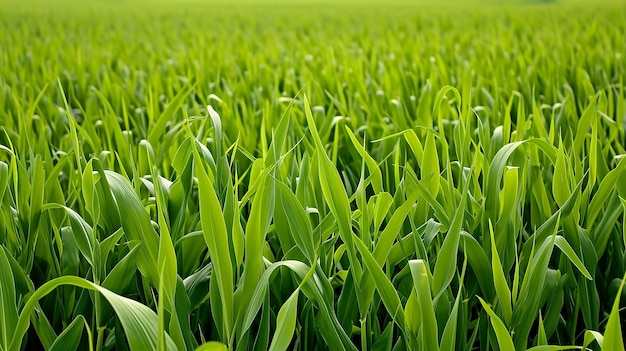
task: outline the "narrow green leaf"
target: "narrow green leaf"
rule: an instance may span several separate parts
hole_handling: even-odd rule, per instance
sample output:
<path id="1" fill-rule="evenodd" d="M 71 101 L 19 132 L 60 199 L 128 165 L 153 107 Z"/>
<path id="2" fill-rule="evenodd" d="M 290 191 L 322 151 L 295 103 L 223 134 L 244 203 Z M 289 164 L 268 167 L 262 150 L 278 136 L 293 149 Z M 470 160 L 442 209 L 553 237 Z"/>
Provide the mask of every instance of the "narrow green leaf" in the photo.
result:
<path id="1" fill-rule="evenodd" d="M 357 248 L 366 267 L 366 268 L 372 276 L 375 286 L 388 312 L 395 322 L 402 328 L 404 328 L 404 314 L 399 296 L 395 288 L 380 266 L 378 264 L 363 242 L 358 237 L 355 241 Z"/>
<path id="2" fill-rule="evenodd" d="M 565 152 L 563 148 L 563 142 L 561 141 L 559 146 L 559 150 L 557 156 L 556 163 L 554 167 L 554 180 L 552 183 L 552 190 L 556 201 L 560 208 L 565 202 L 571 194 L 570 180 L 568 175 L 570 170 L 569 169 L 569 165 L 566 160 L 566 156 Z"/>
<path id="3" fill-rule="evenodd" d="M 280 309 L 277 316 L 276 326 L 276 330 L 269 348 L 270 351 L 283 351 L 288 349 L 294 334 L 296 325 L 299 289 L 296 289 L 287 300 Z"/>
<path id="4" fill-rule="evenodd" d="M 57 338 L 52 345 L 48 351 L 68 351 L 77 350 L 84 330 L 87 325 L 85 318 L 81 315 L 79 315 L 69 324 Z"/>
<path id="5" fill-rule="evenodd" d="M 369 155 L 363 146 L 357 139 L 347 125 L 345 128 L 347 134 L 352 142 L 353 145 L 357 150 L 363 159 L 369 170 L 371 179 L 371 183 L 375 193 L 377 194 L 383 192 L 383 179 L 382 174 L 379 167 L 377 163 L 373 157 Z"/>
<path id="6" fill-rule="evenodd" d="M 515 347 L 512 340 L 511 336 L 503 323 L 491 308 L 482 298 L 478 297 L 481 304 L 490 317 L 491 323 L 496 335 L 498 342 L 499 350 L 506 351 L 515 351 Z"/>
<path id="7" fill-rule="evenodd" d="M 232 262 L 229 251 L 227 230 L 220 204 L 211 181 L 203 165 L 202 159 L 196 148 L 194 148 L 194 166 L 196 175 L 198 179 L 198 188 L 200 212 L 200 218 L 203 234 L 211 255 L 213 266 L 213 274 L 211 280 L 216 279 L 222 308 L 221 314 L 224 319 L 220 322 L 220 327 L 226 340 L 230 339 L 233 326 L 233 277 Z"/>
<path id="8" fill-rule="evenodd" d="M 439 350 L 438 335 L 438 329 L 434 311 L 428 274 L 428 269 L 424 261 L 419 259 L 409 261 L 409 265 L 412 277 L 413 277 L 413 287 L 417 295 L 417 299 L 419 303 L 421 314 L 420 339 L 423 343 L 421 344 L 424 349 L 433 350 Z"/>
<path id="9" fill-rule="evenodd" d="M 620 317 L 620 296 L 626 282 L 626 274 L 625 274 L 619 287 L 605 328 L 604 336 L 601 351 L 624 351 L 625 347 L 621 326 L 622 322 L 623 322 Z"/>
<path id="10" fill-rule="evenodd" d="M 15 332 L 8 350 L 13 351 L 19 350 L 23 337 L 27 331 L 30 319 L 35 307 L 40 299 L 47 295 L 56 288 L 62 285 L 69 285 L 91 290 L 97 291 L 104 296 L 114 309 L 124 329 L 131 351 L 152 350 L 157 350 L 157 345 L 158 323 L 156 313 L 144 305 L 138 302 L 116 294 L 104 288 L 79 277 L 65 276 L 48 281 L 35 291 L 26 303 L 21 312 L 15 327 Z M 176 346 L 168 335 L 166 335 L 166 350 L 175 350 Z"/>
<path id="11" fill-rule="evenodd" d="M 603 346 L 604 336 L 600 333 L 596 331 L 590 330 L 586 330 L 584 335 L 584 339 L 583 348 L 587 348 L 593 341 L 596 341 L 601 348 Z"/>
<path id="12" fill-rule="evenodd" d="M 167 105 L 163 112 L 159 115 L 154 124 L 151 128 L 148 137 L 148 141 L 153 145 L 160 145 L 159 139 L 164 135 L 167 123 L 173 120 L 175 113 L 189 96 L 195 85 L 195 82 L 190 82 L 182 89 L 175 96 Z"/>
<path id="13" fill-rule="evenodd" d="M 504 318 L 504 322 L 508 324 L 511 322 L 512 316 L 512 307 L 511 292 L 505 277 L 499 256 L 496 246 L 493 229 L 490 222 L 491 247 L 492 259 L 491 258 L 494 283 L 495 288 L 498 299 Z"/>
<path id="14" fill-rule="evenodd" d="M 420 165 L 421 169 L 421 179 L 426 183 L 425 185 L 431 195 L 436 198 L 438 194 L 440 182 L 439 177 L 440 170 L 439 165 L 439 159 L 433 132 L 429 132 L 426 141 Z"/>
<path id="15" fill-rule="evenodd" d="M 141 244 L 137 257 L 138 266 L 142 274 L 146 275 L 152 284 L 157 287 L 159 280 L 158 257 L 159 238 L 150 221 L 150 217 L 127 179 L 120 174 L 109 171 L 104 171 L 115 202 L 114 204 L 110 204 L 117 213 L 126 236 L 128 240 L 140 242 Z"/>
<path id="16" fill-rule="evenodd" d="M 17 322 L 18 318 L 15 284 L 11 267 L 4 247 L 0 244 L 0 271 L 3 272 L 0 276 L 0 310 L 2 313 L 0 316 L 0 345 L 3 350 L 9 350 L 9 346 L 13 333 L 13 329 Z"/>
<path id="17" fill-rule="evenodd" d="M 556 236 L 555 240 L 555 244 L 568 258 L 577 269 L 582 273 L 585 278 L 589 280 L 593 280 L 591 275 L 583 263 L 572 248 L 564 237 L 560 236 Z"/>
<path id="18" fill-rule="evenodd" d="M 433 289 L 435 296 L 439 296 L 443 290 L 447 288 L 451 282 L 457 269 L 457 258 L 459 243 L 460 239 L 469 187 L 471 182 L 467 181 L 461 195 L 461 200 L 456 210 L 449 229 L 435 263 L 435 268 L 433 276 Z"/>

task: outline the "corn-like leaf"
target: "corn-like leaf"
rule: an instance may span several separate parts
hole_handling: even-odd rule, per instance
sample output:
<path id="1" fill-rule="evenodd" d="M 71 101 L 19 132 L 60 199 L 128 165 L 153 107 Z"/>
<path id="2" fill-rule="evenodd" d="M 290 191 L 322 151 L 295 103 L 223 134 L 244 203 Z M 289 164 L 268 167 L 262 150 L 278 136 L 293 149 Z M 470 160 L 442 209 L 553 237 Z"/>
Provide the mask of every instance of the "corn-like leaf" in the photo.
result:
<path id="1" fill-rule="evenodd" d="M 555 245 L 563 252 L 579 271 L 583 274 L 586 279 L 593 280 L 591 275 L 583 263 L 564 237 L 560 236 L 556 236 L 555 241 Z"/>
<path id="2" fill-rule="evenodd" d="M 436 198 L 439 191 L 439 184 L 440 186 L 439 175 L 440 171 L 439 164 L 439 159 L 437 149 L 435 143 L 434 133 L 428 133 L 425 144 L 420 166 L 421 166 L 421 175 L 426 183 L 425 185 L 431 195 Z"/>
<path id="3" fill-rule="evenodd" d="M 4 162 L 0 162 L 0 202 L 2 201 L 9 184 L 9 176 L 8 165 Z"/>
<path id="4" fill-rule="evenodd" d="M 235 296 L 239 309 L 237 315 L 238 320 L 243 316 L 252 294 L 263 272 L 263 256 L 265 237 L 273 215 L 274 209 L 274 187 L 273 178 L 263 174 L 257 178 L 259 182 L 252 204 L 246 230 L 245 246 L 246 256 L 244 264 L 242 283 L 239 287 Z"/>
<path id="5" fill-rule="evenodd" d="M 369 155 L 365 149 L 361 144 L 356 138 L 350 129 L 346 125 L 346 132 L 352 142 L 353 145 L 357 150 L 363 159 L 368 168 L 371 175 L 371 183 L 375 193 L 379 193 L 383 191 L 383 187 L 382 174 L 378 165 L 374 158 Z"/>
<path id="6" fill-rule="evenodd" d="M 157 285 L 159 280 L 158 255 L 159 239 L 154 229 L 150 223 L 150 218 L 140 201 L 127 180 L 117 173 L 107 171 L 105 172 L 113 197 L 116 202 L 114 205 L 116 209 L 126 236 L 130 240 L 135 240 L 141 243 L 138 254 L 137 261 L 139 269 L 148 277 L 153 284 Z"/>
<path id="7" fill-rule="evenodd" d="M 277 193 L 276 200 L 276 209 L 274 219 L 277 225 L 281 222 L 285 222 L 290 231 L 291 237 L 296 246 L 303 252 L 312 263 L 316 255 L 313 234 L 310 221 L 306 213 L 304 208 L 295 195 L 282 183 L 277 183 L 275 188 Z"/>
<path id="8" fill-rule="evenodd" d="M 355 242 L 364 264 L 367 270 L 372 277 L 374 282 L 373 283 L 377 290 L 387 310 L 396 323 L 404 329 L 404 312 L 398 295 L 396 290 L 391 282 L 385 274 L 365 245 L 358 237 Z"/>
<path id="9" fill-rule="evenodd" d="M 211 279 L 215 278 L 215 286 L 219 288 L 219 293 L 212 296 L 220 299 L 222 310 L 220 311 L 223 319 L 220 324 L 225 340 L 229 340 L 234 321 L 233 316 L 233 280 L 232 261 L 229 252 L 227 233 L 221 207 L 212 183 L 207 173 L 202 164 L 202 160 L 197 150 L 198 149 L 194 149 L 195 172 L 198 179 L 198 184 L 200 215 L 203 233 L 204 237 L 212 258 L 213 270 L 213 275 Z"/>
<path id="10" fill-rule="evenodd" d="M 356 257 L 356 252 L 354 248 L 354 243 L 353 234 L 350 222 L 351 213 L 350 206 L 346 190 L 336 169 L 327 155 L 315 125 L 308 101 L 305 96 L 305 112 L 311 133 L 315 143 L 318 162 L 319 175 L 319 179 L 324 198 L 335 218 L 338 225 L 341 238 L 347 246 L 351 267 L 357 279 L 361 279 L 362 269 L 360 264 Z"/>
<path id="11" fill-rule="evenodd" d="M 34 292 L 21 311 L 18 319 L 10 346 L 7 350 L 19 350 L 22 339 L 28 328 L 30 318 L 36 305 L 40 299 L 47 295 L 56 288 L 62 285 L 69 285 L 96 291 L 103 295 L 111 305 L 115 311 L 124 329 L 131 350 L 136 350 L 157 349 L 157 315 L 146 306 L 138 302 L 116 294 L 100 286 L 94 284 L 84 279 L 77 277 L 66 276 L 54 279 L 46 283 Z M 166 335 L 166 350 L 175 350 L 176 346 L 168 335 Z"/>
<path id="12" fill-rule="evenodd" d="M 174 116 L 176 111 L 181 107 L 184 102 L 188 97 L 191 91 L 193 90 L 195 83 L 191 82 L 178 92 L 178 93 L 169 103 L 166 108 L 156 119 L 154 124 L 151 129 L 148 137 L 148 141 L 153 145 L 157 145 L 159 140 L 165 132 L 166 124 L 171 121 Z"/>
<path id="13" fill-rule="evenodd" d="M 81 315 L 79 315 L 69 324 L 57 338 L 48 351 L 72 351 L 77 350 L 84 330 L 87 326 L 85 318 Z"/>
<path id="14" fill-rule="evenodd" d="M 566 155 L 564 150 L 562 146 L 562 141 L 561 141 L 554 170 L 554 180 L 552 184 L 552 190 L 556 201 L 559 206 L 562 206 L 570 195 L 571 194 L 569 176 L 569 165 L 566 161 Z"/>
<path id="15" fill-rule="evenodd" d="M 621 326 L 620 309 L 620 296 L 626 282 L 626 276 L 625 274 L 618 289 L 609 317 L 605 330 L 602 345 L 602 351 L 608 350 L 615 351 L 623 351 L 625 348 Z"/>
<path id="16" fill-rule="evenodd" d="M 516 350 L 511 337 L 503 322 L 499 318 L 491 308 L 482 298 L 478 297 L 481 304 L 489 316 L 493 328 L 496 334 L 498 345 L 499 350 L 508 351 L 514 351 Z"/>
<path id="17" fill-rule="evenodd" d="M 496 246 L 493 230 L 490 223 L 491 246 L 492 260 L 491 258 L 494 284 L 500 307 L 504 317 L 504 322 L 508 324 L 511 323 L 512 315 L 512 307 L 511 292 L 508 284 L 506 280 L 499 256 Z"/>
<path id="18" fill-rule="evenodd" d="M 416 291 L 412 290 L 409 296 L 405 305 L 404 311 L 405 315 L 405 325 L 406 330 L 416 336 L 417 336 L 421 326 L 422 319 L 422 315 L 419 303 L 417 300 L 417 296 Z"/>
<path id="19" fill-rule="evenodd" d="M 269 287 L 270 278 L 279 267 L 286 267 L 298 275 L 301 280 L 299 286 L 302 292 L 306 294 L 308 298 L 315 301 L 320 310 L 321 332 L 329 346 L 341 350 L 357 350 L 351 342 L 348 336 L 341 327 L 335 315 L 332 311 L 332 305 L 328 300 L 328 294 L 323 286 L 324 282 L 318 277 L 311 268 L 302 262 L 290 260 L 284 260 L 271 265 L 266 269 L 261 277 L 246 311 L 242 321 L 242 333 L 247 332 L 253 323 L 254 319 L 262 305 Z"/>
<path id="20" fill-rule="evenodd" d="M 525 347 L 528 340 L 528 334 L 533 323 L 534 318 L 529 318 L 528 314 L 535 316 L 539 308 L 541 295 L 545 287 L 546 276 L 548 268 L 548 264 L 553 250 L 556 236 L 556 227 L 552 237 L 546 238 L 536 251 L 529 264 L 520 289 L 518 298 L 514 306 L 513 321 L 514 337 L 517 347 Z"/>
<path id="21" fill-rule="evenodd" d="M 0 311 L 2 311 L 2 315 L 0 317 L 0 344 L 4 350 L 9 350 L 9 346 L 13 333 L 13 329 L 18 319 L 17 303 L 16 298 L 15 283 L 10 265 L 4 247 L 0 247 L 0 269 L 3 273 L 0 277 Z"/>
<path id="22" fill-rule="evenodd" d="M 466 203 L 468 195 L 468 190 L 470 182 L 468 181 L 463 189 L 460 202 L 456 210 L 447 234 L 444 240 L 443 245 L 438 256 L 439 257 L 435 264 L 435 270 L 433 276 L 433 289 L 436 297 L 445 289 L 446 289 L 452 280 L 456 271 L 457 256 Z"/>
<path id="23" fill-rule="evenodd" d="M 590 225 L 594 224 L 598 215 L 599 215 L 608 199 L 615 190 L 615 185 L 619 183 L 623 173 L 626 168 L 626 158 L 621 158 L 616 167 L 609 172 L 601 181 L 597 191 L 592 198 L 589 208 L 587 218 L 587 223 Z"/>
<path id="24" fill-rule="evenodd" d="M 587 348 L 593 341 L 596 341 L 601 348 L 603 346 L 604 336 L 600 333 L 596 331 L 590 330 L 586 330 L 588 331 L 585 331 L 584 339 L 583 348 Z"/>
<path id="25" fill-rule="evenodd" d="M 44 209 L 58 208 L 63 209 L 67 212 L 71 226 L 75 241 L 81 253 L 90 265 L 94 264 L 93 258 L 97 245 L 97 241 L 94 236 L 92 227 L 77 213 L 71 209 L 67 207 L 55 204 L 47 204 Z"/>
<path id="26" fill-rule="evenodd" d="M 578 124 L 574 142 L 574 149 L 576 153 L 579 153 L 583 146 L 584 141 L 587 134 L 588 128 L 592 125 L 592 121 L 595 117 L 596 113 L 596 105 L 597 99 L 593 98 L 583 112 Z"/>
<path id="27" fill-rule="evenodd" d="M 501 212 L 499 223 L 502 222 L 509 221 L 513 213 L 516 203 L 517 199 L 518 185 L 518 175 L 519 167 L 507 167 L 504 176 L 504 183 L 503 188 L 500 199 L 502 208 L 500 212 Z"/>
<path id="28" fill-rule="evenodd" d="M 459 307 L 461 303 L 462 293 L 462 289 L 459 289 L 452 308 L 450 314 L 443 331 L 440 344 L 440 349 L 445 351 L 447 350 L 451 351 L 456 349 L 456 338 L 457 332 L 459 325 Z M 462 281 L 465 277 L 467 265 L 467 257 L 463 264 L 461 275 L 461 279 Z"/>
<path id="29" fill-rule="evenodd" d="M 438 329 L 435 317 L 428 274 L 427 270 L 428 268 L 423 260 L 410 260 L 409 265 L 413 279 L 413 288 L 416 293 L 421 312 L 420 337 L 422 347 L 431 350 L 439 350 L 438 335 Z"/>
<path id="30" fill-rule="evenodd" d="M 269 350 L 274 351 L 283 351 L 288 349 L 295 330 L 297 317 L 297 312 L 299 289 L 296 289 L 283 305 L 279 311 L 277 317 L 277 328 L 270 345 Z"/>

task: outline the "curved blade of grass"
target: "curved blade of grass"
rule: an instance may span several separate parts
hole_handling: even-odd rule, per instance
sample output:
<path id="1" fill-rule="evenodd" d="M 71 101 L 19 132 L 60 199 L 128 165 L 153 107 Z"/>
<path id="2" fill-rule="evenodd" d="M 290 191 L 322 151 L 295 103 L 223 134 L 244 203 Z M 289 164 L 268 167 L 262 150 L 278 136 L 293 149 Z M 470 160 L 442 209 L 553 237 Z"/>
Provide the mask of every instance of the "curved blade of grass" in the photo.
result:
<path id="1" fill-rule="evenodd" d="M 355 240 L 356 246 L 367 269 L 372 276 L 374 285 L 378 291 L 382 301 L 390 315 L 400 328 L 404 329 L 404 314 L 399 296 L 395 288 L 392 283 L 378 264 L 363 242 L 358 238 Z"/>
<path id="2" fill-rule="evenodd" d="M 561 140 L 560 142 L 556 162 L 554 166 L 554 180 L 552 183 L 552 189 L 554 196 L 554 198 L 559 207 L 562 207 L 571 194 L 571 190 L 569 173 L 571 172 L 571 168 L 567 162 L 566 158 L 567 156 L 563 148 L 563 143 Z"/>
<path id="3" fill-rule="evenodd" d="M 420 335 L 421 346 L 425 349 L 430 350 L 439 350 L 438 335 L 438 328 L 435 316 L 431 294 L 430 284 L 426 264 L 422 259 L 408 261 L 413 281 L 413 288 L 416 293 L 421 312 L 421 323 L 419 335 Z"/>
<path id="4" fill-rule="evenodd" d="M 57 338 L 52 345 L 48 351 L 68 351 L 77 350 L 82 336 L 83 331 L 87 326 L 85 318 L 81 315 L 79 315 L 69 324 Z"/>
<path id="5" fill-rule="evenodd" d="M 493 274 L 490 262 L 482 248 L 476 239 L 467 232 L 462 232 L 461 238 L 463 245 L 460 246 L 468 260 L 470 266 L 474 272 L 483 293 L 486 298 L 490 300 L 494 299 L 496 297 L 495 288 L 493 280 Z"/>
<path id="6" fill-rule="evenodd" d="M 233 324 L 233 275 L 232 262 L 229 251 L 227 230 L 219 200 L 212 183 L 203 165 L 203 161 L 196 147 L 194 149 L 194 165 L 196 176 L 198 179 L 198 189 L 200 212 L 200 219 L 205 240 L 210 252 L 213 266 L 213 273 L 211 279 L 216 278 L 219 292 L 212 293 L 212 298 L 217 299 L 221 302 L 222 309 L 221 313 L 223 320 L 217 322 L 221 329 L 225 340 L 229 340 L 232 332 Z"/>
<path id="7" fill-rule="evenodd" d="M 620 296 L 626 282 L 626 274 L 625 274 L 619 287 L 614 301 L 604 333 L 604 337 L 601 350 L 604 351 L 624 351 L 625 349 L 624 341 L 621 326 L 622 321 L 620 315 Z"/>
<path id="8" fill-rule="evenodd" d="M 100 286 L 79 277 L 67 276 L 63 276 L 49 281 L 36 290 L 28 300 L 20 313 L 11 344 L 8 349 L 10 351 L 19 351 L 22 340 L 28 328 L 31 316 L 39 300 L 50 293 L 56 288 L 63 285 L 69 285 L 96 291 L 103 295 L 111 305 L 115 311 L 124 329 L 131 351 L 152 350 L 157 350 L 157 335 L 158 323 L 156 313 L 144 305 L 138 302 L 116 294 Z M 166 350 L 176 350 L 176 346 L 168 335 L 166 335 Z"/>
<path id="9" fill-rule="evenodd" d="M 422 192 L 421 189 L 417 189 L 412 193 L 408 195 L 406 200 L 392 215 L 387 225 L 380 235 L 380 236 L 372 253 L 378 264 L 382 265 L 387 258 L 392 247 L 394 240 L 398 235 L 406 218 L 409 214 L 415 203 L 418 199 Z"/>
<path id="10" fill-rule="evenodd" d="M 451 310 L 450 315 L 447 321 L 442 334 L 440 342 L 440 349 L 444 351 L 451 351 L 455 350 L 459 316 L 459 307 L 461 300 L 463 288 L 459 287 L 455 301 Z M 467 265 L 467 257 L 465 257 L 461 274 L 461 281 L 464 281 Z"/>
<path id="11" fill-rule="evenodd" d="M 362 307 L 360 289 L 357 281 L 361 279 L 362 269 L 359 260 L 357 259 L 351 225 L 351 212 L 350 205 L 346 190 L 344 186 L 337 170 L 328 157 L 316 128 L 308 101 L 305 95 L 304 100 L 305 115 L 316 147 L 319 171 L 319 179 L 323 195 L 338 224 L 340 237 L 346 245 L 350 262 L 350 268 L 356 278 L 355 282 L 357 293 L 357 300 Z"/>
<path id="12" fill-rule="evenodd" d="M 8 165 L 4 162 L 0 162 L 0 203 L 2 202 L 4 195 L 5 192 L 8 187 L 9 178 Z"/>
<path id="13" fill-rule="evenodd" d="M 383 179 L 381 171 L 373 157 L 369 155 L 363 146 L 356 138 L 348 126 L 345 126 L 345 130 L 351 141 L 353 145 L 357 150 L 363 159 L 368 168 L 371 175 L 371 183 L 375 193 L 377 194 L 383 191 Z"/>
<path id="14" fill-rule="evenodd" d="M 75 211 L 68 207 L 57 204 L 46 204 L 43 208 L 43 210 L 52 209 L 56 208 L 65 210 L 67 213 L 76 243 L 81 253 L 92 267 L 94 266 L 94 254 L 96 249 L 97 241 L 93 233 L 92 227 L 77 213 Z"/>
<path id="15" fill-rule="evenodd" d="M 506 351 L 515 351 L 515 347 L 512 340 L 511 336 L 503 323 L 487 303 L 480 297 L 478 297 L 481 304 L 490 317 L 490 320 L 498 341 L 499 350 Z"/>
<path id="16" fill-rule="evenodd" d="M 342 328 L 334 313 L 332 303 L 333 299 L 329 296 L 333 292 L 326 293 L 323 284 L 329 284 L 323 277 L 319 277 L 317 272 L 310 267 L 300 261 L 288 260 L 283 260 L 275 263 L 269 266 L 264 272 L 255 290 L 242 322 L 241 334 L 246 333 L 250 328 L 258 312 L 262 305 L 269 288 L 270 279 L 276 270 L 281 267 L 286 267 L 298 275 L 301 280 L 299 286 L 303 293 L 311 300 L 315 301 L 316 305 L 320 311 L 320 332 L 323 336 L 328 348 L 340 350 L 356 350 L 348 335 Z"/>
<path id="17" fill-rule="evenodd" d="M 124 256 L 110 271 L 102 283 L 102 287 L 117 293 L 122 293 L 129 285 L 133 277 L 137 270 L 136 255 L 140 246 L 139 244 L 131 249 L 129 253 Z"/>
<path id="18" fill-rule="evenodd" d="M 435 266 L 433 277 L 433 291 L 437 297 L 448 287 L 452 280 L 457 269 L 457 256 L 461 232 L 469 189 L 470 181 L 467 181 L 462 192 L 461 199 L 456 210 L 449 229 L 439 253 Z"/>
<path id="19" fill-rule="evenodd" d="M 601 348 L 603 346 L 604 336 L 600 333 L 596 331 L 590 330 L 586 330 L 584 336 L 583 348 L 587 349 L 588 346 L 594 341 L 596 341 Z"/>
<path id="20" fill-rule="evenodd" d="M 115 201 L 115 206 L 119 216 L 125 234 L 128 239 L 132 241 L 136 241 L 141 243 L 137 256 L 137 263 L 140 270 L 150 281 L 154 286 L 158 286 L 159 279 L 158 258 L 159 238 L 151 224 L 150 217 L 127 179 L 117 173 L 109 171 L 105 171 L 105 173 L 110 189 Z"/>
<path id="21" fill-rule="evenodd" d="M 3 350 L 9 350 L 9 345 L 11 341 L 12 329 L 17 322 L 18 318 L 15 284 L 11 267 L 7 257 L 6 249 L 2 246 L 0 246 L 0 271 L 3 272 L 0 276 L 0 310 L 2 313 L 0 316 L 0 344 Z"/>
<path id="22" fill-rule="evenodd" d="M 512 314 L 512 307 L 511 292 L 505 277 L 499 256 L 496 246 L 493 229 L 490 222 L 490 227 L 489 228 L 491 237 L 492 269 L 495 289 L 498 297 L 504 318 L 504 322 L 508 324 L 511 322 Z"/>
<path id="23" fill-rule="evenodd" d="M 284 221 L 290 230 L 291 238 L 298 248 L 302 251 L 312 264 L 316 254 L 315 245 L 313 237 L 313 233 L 310 221 L 303 207 L 297 198 L 286 185 L 281 182 L 276 182 L 276 205 L 275 222 Z"/>
<path id="24" fill-rule="evenodd" d="M 421 177 L 424 182 L 426 182 L 425 186 L 433 197 L 436 198 L 439 191 L 440 182 L 439 177 L 440 172 L 438 152 L 436 147 L 434 133 L 429 131 L 425 144 L 423 157 L 420 161 L 421 173 Z"/>
<path id="25" fill-rule="evenodd" d="M 545 287 L 546 275 L 550 258 L 552 254 L 560 217 L 559 217 L 552 236 L 545 239 L 530 261 L 523 279 L 520 291 L 519 296 L 514 307 L 513 320 L 514 338 L 517 346 L 521 348 L 525 348 L 528 341 L 528 335 L 540 307 L 541 296 Z M 534 243 L 530 242 L 525 245 L 531 245 Z"/>
<path id="26" fill-rule="evenodd" d="M 498 151 L 489 165 L 487 174 L 484 179 L 484 183 L 483 191 L 485 195 L 485 220 L 491 219 L 493 223 L 497 223 L 497 212 L 499 209 L 499 196 L 500 186 L 505 167 L 508 160 L 516 149 L 527 143 L 532 144 L 544 152 L 551 162 L 554 163 L 557 155 L 557 149 L 546 141 L 542 139 L 526 139 L 521 141 L 515 142 L 505 145 Z"/>
<path id="27" fill-rule="evenodd" d="M 263 272 L 264 267 L 263 260 L 263 253 L 266 236 L 274 211 L 274 198 L 275 194 L 274 185 L 274 178 L 268 176 L 264 170 L 258 179 L 258 187 L 254 196 L 251 206 L 245 233 L 245 258 L 242 278 L 235 295 L 234 303 L 238 306 L 237 316 L 237 320 L 240 320 L 246 310 L 254 290 Z"/>
<path id="28" fill-rule="evenodd" d="M 189 96 L 195 85 L 195 82 L 189 82 L 186 86 L 177 93 L 175 97 L 171 100 L 152 126 L 148 135 L 148 141 L 153 145 L 160 145 L 159 140 L 165 132 L 165 128 L 168 122 L 175 120 L 174 116 L 176 112 L 182 105 Z"/>
<path id="29" fill-rule="evenodd" d="M 287 300 L 280 309 L 277 316 L 276 325 L 276 330 L 269 348 L 270 351 L 282 351 L 287 350 L 291 342 L 296 326 L 297 312 L 298 298 L 300 289 L 296 289 Z"/>
<path id="30" fill-rule="evenodd" d="M 592 276 L 587 269 L 584 264 L 580 259 L 564 237 L 560 236 L 556 236 L 555 240 L 555 244 L 568 258 L 573 265 L 582 273 L 585 278 L 589 280 L 593 280 Z"/>
<path id="31" fill-rule="evenodd" d="M 612 193 L 616 190 L 615 185 L 619 182 L 626 167 L 626 157 L 621 159 L 616 167 L 607 174 L 601 181 L 597 191 L 595 193 L 588 208 L 587 217 L 587 225 L 590 226 L 594 224 L 598 216 L 601 212 Z"/>

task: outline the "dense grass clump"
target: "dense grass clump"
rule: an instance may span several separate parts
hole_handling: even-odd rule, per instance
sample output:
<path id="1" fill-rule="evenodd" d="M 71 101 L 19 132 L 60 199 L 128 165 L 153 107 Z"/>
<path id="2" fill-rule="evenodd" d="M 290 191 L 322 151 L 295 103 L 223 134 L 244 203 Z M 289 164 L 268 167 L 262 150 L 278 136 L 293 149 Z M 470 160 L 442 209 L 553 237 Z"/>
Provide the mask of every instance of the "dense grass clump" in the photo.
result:
<path id="1" fill-rule="evenodd" d="M 582 348 L 624 351 L 626 245 L 626 3 L 567 1 L 544 4 L 517 1 L 459 4 L 401 1 L 356 3 L 264 1 L 213 3 L 183 1 L 81 2 L 66 0 L 53 3 L 29 0 L 0 6 L 0 350 L 224 350 L 557 350 Z"/>

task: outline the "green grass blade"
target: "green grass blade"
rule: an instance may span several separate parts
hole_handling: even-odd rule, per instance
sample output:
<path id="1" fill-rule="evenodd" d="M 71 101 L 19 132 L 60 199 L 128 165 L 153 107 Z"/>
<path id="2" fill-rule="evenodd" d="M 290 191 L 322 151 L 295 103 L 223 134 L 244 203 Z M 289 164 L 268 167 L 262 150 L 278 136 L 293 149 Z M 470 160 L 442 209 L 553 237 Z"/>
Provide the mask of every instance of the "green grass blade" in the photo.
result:
<path id="1" fill-rule="evenodd" d="M 457 256 L 464 216 L 470 181 L 467 181 L 461 195 L 461 200 L 456 210 L 451 224 L 440 251 L 435 265 L 435 269 L 433 275 L 433 290 L 436 296 L 440 295 L 450 284 L 457 269 Z"/>
<path id="2" fill-rule="evenodd" d="M 420 340 L 422 341 L 421 345 L 424 349 L 433 350 L 439 350 L 438 335 L 438 330 L 431 294 L 429 275 L 427 271 L 428 268 L 423 260 L 410 260 L 409 265 L 413 281 L 413 288 L 417 295 L 417 299 L 420 307 L 421 313 Z"/>
<path id="3" fill-rule="evenodd" d="M 70 285 L 96 291 L 103 295 L 111 305 L 115 311 L 125 331 L 130 348 L 133 351 L 138 350 L 157 349 L 157 325 L 158 325 L 156 313 L 147 307 L 138 302 L 116 294 L 108 290 L 79 277 L 66 276 L 54 279 L 46 283 L 36 290 L 27 302 L 20 313 L 11 344 L 8 350 L 12 351 L 16 351 L 20 349 L 20 345 L 28 327 L 30 317 L 38 301 L 58 287 L 64 285 Z M 168 335 L 166 341 L 167 350 L 175 350 L 176 346 Z"/>
<path id="4" fill-rule="evenodd" d="M 201 225 L 204 237 L 212 258 L 213 267 L 213 275 L 211 279 L 215 278 L 219 290 L 219 294 L 212 294 L 213 298 L 218 298 L 221 302 L 223 319 L 220 324 L 224 339 L 228 341 L 231 335 L 234 321 L 233 316 L 233 275 L 232 262 L 229 251 L 228 241 L 226 227 L 221 207 L 212 183 L 205 169 L 201 158 L 197 150 L 194 147 L 194 166 L 196 175 L 198 179 L 198 187 Z"/>
<path id="5" fill-rule="evenodd" d="M 79 315 L 69 324 L 57 338 L 52 345 L 48 351 L 73 351 L 77 350 L 84 330 L 87 326 L 85 318 L 81 315 Z"/>
<path id="6" fill-rule="evenodd" d="M 12 329 L 18 321 L 18 315 L 16 297 L 15 283 L 10 265 L 5 248 L 0 245 L 0 269 L 3 273 L 0 277 L 0 311 L 2 311 L 2 315 L 0 317 L 0 344 L 4 350 L 9 350 L 9 345 L 13 334 Z"/>
<path id="7" fill-rule="evenodd" d="M 500 307 L 502 311 L 505 323 L 510 324 L 512 317 L 512 308 L 511 291 L 505 277 L 504 273 L 496 246 L 493 230 L 490 223 L 491 246 L 492 260 L 491 258 L 494 284 Z"/>
<path id="8" fill-rule="evenodd" d="M 516 350 L 512 340 L 511 336 L 508 331 L 504 324 L 495 313 L 491 308 L 482 298 L 478 297 L 481 304 L 489 316 L 493 328 L 495 332 L 497 337 L 499 350 L 508 351 L 514 351 Z"/>
<path id="9" fill-rule="evenodd" d="M 626 282 L 626 276 L 625 274 L 618 289 L 605 329 L 601 351 L 623 351 L 625 348 L 621 326 L 622 322 L 620 315 L 620 296 Z"/>
<path id="10" fill-rule="evenodd" d="M 297 315 L 297 307 L 298 303 L 299 289 L 296 289 L 287 300 L 280 309 L 277 316 L 276 326 L 276 330 L 269 348 L 270 351 L 283 351 L 288 349 L 294 334 L 296 325 Z"/>

